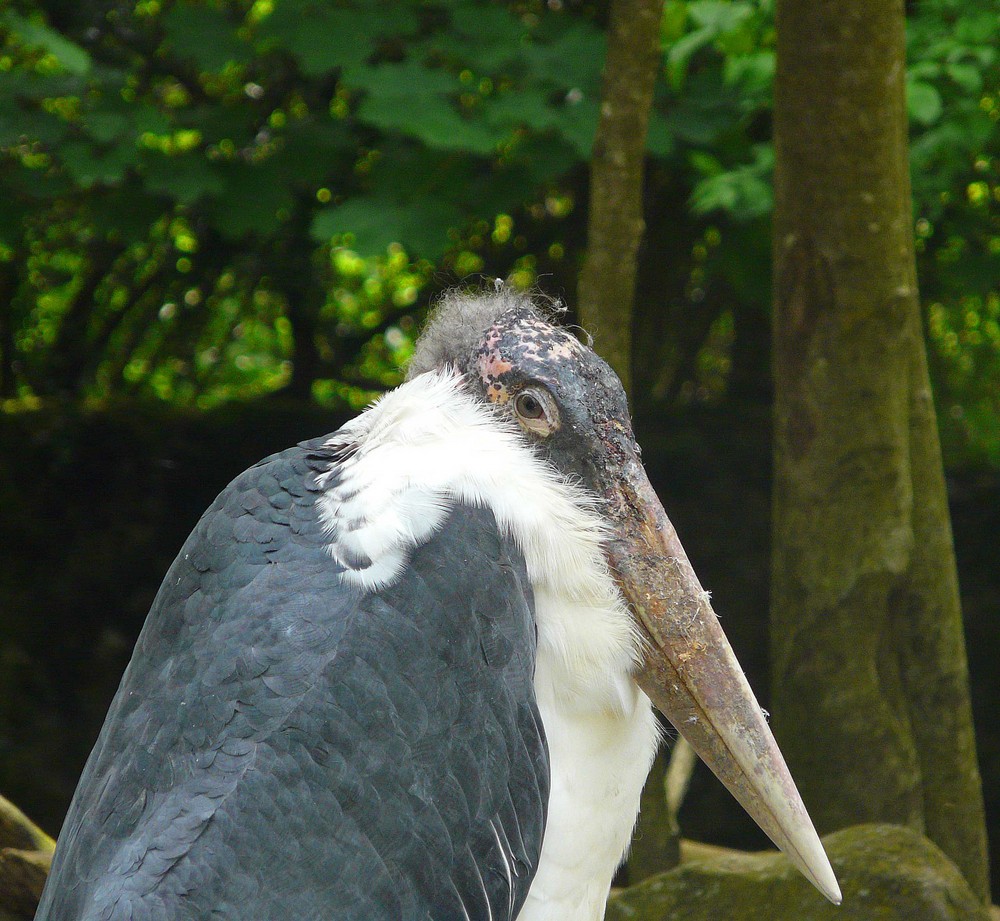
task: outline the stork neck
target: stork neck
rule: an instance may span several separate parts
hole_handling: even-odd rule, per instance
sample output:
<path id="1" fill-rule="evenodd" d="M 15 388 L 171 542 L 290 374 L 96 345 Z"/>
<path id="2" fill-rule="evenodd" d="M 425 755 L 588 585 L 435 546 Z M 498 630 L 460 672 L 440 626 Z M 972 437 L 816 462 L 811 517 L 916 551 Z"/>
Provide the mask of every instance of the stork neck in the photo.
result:
<path id="1" fill-rule="evenodd" d="M 329 473 L 319 508 L 331 536 L 331 554 L 344 568 L 344 579 L 373 591 L 396 580 L 411 550 L 432 536 L 458 501 L 490 508 L 501 528 L 514 539 L 525 558 L 530 579 L 536 590 L 549 590 L 567 598 L 614 603 L 619 595 L 608 575 L 601 543 L 605 530 L 593 497 L 561 476 L 535 452 L 519 430 L 506 423 L 494 409 L 471 394 L 458 374 L 448 370 L 423 373 L 384 397 L 333 435 L 328 444 L 344 455 Z"/>

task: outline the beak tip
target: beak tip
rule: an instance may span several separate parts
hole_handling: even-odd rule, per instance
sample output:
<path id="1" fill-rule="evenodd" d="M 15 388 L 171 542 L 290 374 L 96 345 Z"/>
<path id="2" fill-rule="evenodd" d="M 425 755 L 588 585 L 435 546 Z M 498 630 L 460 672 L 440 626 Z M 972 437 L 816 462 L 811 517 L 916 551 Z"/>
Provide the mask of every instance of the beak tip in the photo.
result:
<path id="1" fill-rule="evenodd" d="M 842 894 L 837 880 L 832 871 L 828 866 L 829 874 L 823 874 L 823 878 L 817 881 L 817 886 L 822 894 L 834 905 L 840 905 L 842 902 Z"/>
<path id="2" fill-rule="evenodd" d="M 817 837 L 818 852 L 814 852 L 809 855 L 810 859 L 799 864 L 800 869 L 808 879 L 828 901 L 835 905 L 840 905 L 842 901 L 842 893 L 837 879 L 827 856 Z"/>

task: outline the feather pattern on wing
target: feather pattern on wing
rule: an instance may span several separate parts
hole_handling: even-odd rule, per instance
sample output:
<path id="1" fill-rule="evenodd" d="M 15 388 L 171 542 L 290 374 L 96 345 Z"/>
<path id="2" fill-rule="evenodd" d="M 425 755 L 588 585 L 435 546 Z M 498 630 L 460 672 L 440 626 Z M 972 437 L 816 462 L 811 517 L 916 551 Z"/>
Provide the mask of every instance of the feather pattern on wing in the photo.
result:
<path id="1" fill-rule="evenodd" d="M 204 515 L 165 578 L 68 814 L 38 916 L 39 921 L 185 919 L 424 919 L 515 918 L 538 864 L 548 790 L 547 755 L 532 686 L 536 642 L 532 595 L 522 555 L 488 510 L 454 502 L 438 518 L 435 532 L 412 550 L 397 580 L 372 590 L 344 580 L 316 501 L 339 482 L 341 454 L 326 441 L 316 441 L 269 458 L 238 477 Z"/>

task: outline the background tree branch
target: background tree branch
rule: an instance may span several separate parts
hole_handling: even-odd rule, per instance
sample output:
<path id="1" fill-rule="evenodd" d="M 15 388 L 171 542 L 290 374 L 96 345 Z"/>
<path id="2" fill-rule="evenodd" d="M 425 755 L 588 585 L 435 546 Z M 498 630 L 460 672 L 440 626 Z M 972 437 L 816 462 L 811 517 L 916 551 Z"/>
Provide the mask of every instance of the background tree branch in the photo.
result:
<path id="1" fill-rule="evenodd" d="M 611 3 L 607 54 L 603 75 L 600 117 L 591 161 L 587 252 L 578 283 L 577 303 L 580 323 L 595 336 L 598 349 L 620 376 L 627 393 L 631 393 L 632 329 L 637 257 L 645 226 L 643 215 L 643 187 L 646 141 L 654 84 L 662 60 L 659 25 L 663 0 L 615 0 Z"/>

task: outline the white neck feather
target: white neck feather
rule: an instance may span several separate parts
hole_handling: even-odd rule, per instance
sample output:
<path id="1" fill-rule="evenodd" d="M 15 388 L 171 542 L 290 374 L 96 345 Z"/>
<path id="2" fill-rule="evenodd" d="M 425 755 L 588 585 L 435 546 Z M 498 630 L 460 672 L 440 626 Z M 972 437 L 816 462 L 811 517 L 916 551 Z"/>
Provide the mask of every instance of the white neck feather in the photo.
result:
<path id="1" fill-rule="evenodd" d="M 466 390 L 459 374 L 447 370 L 424 373 L 390 393 L 336 433 L 329 444 L 344 451 L 319 505 L 331 535 L 330 553 L 344 567 L 343 580 L 372 591 L 391 584 L 403 570 L 414 547 L 431 538 L 457 503 L 487 507 L 523 554 L 534 595 L 538 639 L 535 691 L 549 747 L 551 788 L 544 842 L 535 878 L 517 921 L 597 921 L 602 918 L 611 878 L 626 849 L 638 810 L 640 792 L 657 744 L 657 726 L 648 700 L 631 679 L 639 644 L 631 620 L 603 555 L 606 528 L 597 512 L 597 500 L 559 474 L 533 451 L 523 433 Z"/>
<path id="2" fill-rule="evenodd" d="M 533 451 L 518 428 L 501 420 L 493 408 L 471 396 L 457 373 L 449 369 L 425 373 L 379 399 L 371 408 L 340 429 L 329 442 L 346 453 L 336 469 L 337 478 L 320 500 L 321 513 L 331 532 L 331 553 L 345 568 L 343 579 L 372 591 L 392 583 L 405 565 L 413 548 L 431 537 L 457 502 L 489 508 L 523 554 L 539 607 L 539 644 L 564 664 L 568 689 L 585 677 L 589 686 L 597 675 L 630 673 L 636 656 L 636 637 L 601 548 L 606 529 L 595 508 L 597 501 L 578 486 L 567 481 Z M 543 618 L 546 598 L 572 604 L 577 615 L 599 620 L 590 631 L 585 623 Z"/>

